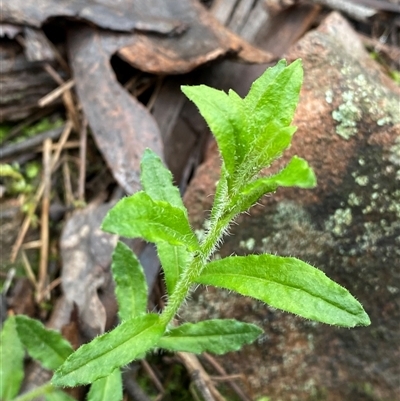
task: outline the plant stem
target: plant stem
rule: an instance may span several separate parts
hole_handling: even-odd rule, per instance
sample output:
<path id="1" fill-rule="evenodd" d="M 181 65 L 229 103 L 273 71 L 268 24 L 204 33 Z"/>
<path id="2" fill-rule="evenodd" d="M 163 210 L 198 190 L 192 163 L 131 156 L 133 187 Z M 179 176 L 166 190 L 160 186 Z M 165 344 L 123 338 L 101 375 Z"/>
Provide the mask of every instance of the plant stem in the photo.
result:
<path id="1" fill-rule="evenodd" d="M 167 326 L 174 317 L 183 302 L 196 278 L 199 277 L 207 262 L 212 255 L 216 247 L 231 219 L 224 219 L 217 220 L 215 224 L 211 226 L 206 236 L 200 246 L 200 250 L 194 257 L 190 265 L 185 270 L 179 279 L 173 292 L 170 297 L 167 305 L 160 317 L 161 323 Z"/>
<path id="2" fill-rule="evenodd" d="M 30 391 L 21 395 L 13 400 L 14 401 L 28 401 L 33 400 L 38 397 L 52 392 L 54 389 L 53 385 L 49 382 L 43 385 L 33 389 Z"/>

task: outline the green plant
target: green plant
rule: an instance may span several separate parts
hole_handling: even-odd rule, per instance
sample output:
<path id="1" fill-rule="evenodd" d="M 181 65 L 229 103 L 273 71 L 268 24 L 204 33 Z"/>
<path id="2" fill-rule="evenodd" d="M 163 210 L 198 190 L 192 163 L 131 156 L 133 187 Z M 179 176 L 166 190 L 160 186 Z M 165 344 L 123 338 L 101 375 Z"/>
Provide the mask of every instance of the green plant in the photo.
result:
<path id="1" fill-rule="evenodd" d="M 57 369 L 73 351 L 71 345 L 58 332 L 51 330 L 45 328 L 41 322 L 23 315 L 9 316 L 5 322 L 0 337 L 0 399 L 3 401 L 13 400 L 19 392 L 24 376 L 23 359 L 24 361 L 24 349 L 26 349 L 31 357 L 41 363 L 44 368 L 51 370 Z M 47 383 L 15 399 L 21 401 L 32 400 L 39 396 L 44 396 L 47 401 L 73 401 L 74 399 L 59 389 L 52 386 L 51 383 Z"/>
<path id="2" fill-rule="evenodd" d="M 102 228 L 106 231 L 130 238 L 140 237 L 155 244 L 163 267 L 168 298 L 167 307 L 159 314 L 146 312 L 147 289 L 142 267 L 133 252 L 120 241 L 113 254 L 112 270 L 115 281 L 121 324 L 111 331 L 98 337 L 71 354 L 56 370 L 52 380 L 53 386 L 73 386 L 108 380 L 119 373 L 119 368 L 157 348 L 173 351 L 227 353 L 253 341 L 263 332 L 258 326 L 233 320 L 211 320 L 175 326 L 174 318 L 193 286 L 200 284 L 221 287 L 255 298 L 277 308 L 320 322 L 346 327 L 371 324 L 369 318 L 358 301 L 345 289 L 331 280 L 321 271 L 295 258 L 265 254 L 240 257 L 234 256 L 212 261 L 212 256 L 237 215 L 249 209 L 264 194 L 273 192 L 280 186 L 314 187 L 317 179 L 306 161 L 296 156 L 278 173 L 267 177 L 260 175 L 261 170 L 270 165 L 289 146 L 296 128 L 290 125 L 298 100 L 303 73 L 300 59 L 287 66 L 283 59 L 254 82 L 247 96 L 243 100 L 234 92 L 225 93 L 205 86 L 181 87 L 186 96 L 196 104 L 216 138 L 222 158 L 221 176 L 218 183 L 206 235 L 200 242 L 190 227 L 187 213 L 177 188 L 173 186 L 171 174 L 152 151 L 146 150 L 141 163 L 141 178 L 143 190 L 118 202 L 109 212 L 103 222 Z"/>
<path id="3" fill-rule="evenodd" d="M 0 178 L 4 181 L 6 189 L 6 193 L 9 193 L 11 195 L 18 195 L 23 193 L 29 195 L 33 192 L 34 189 L 33 182 L 40 172 L 40 168 L 37 163 L 33 162 L 27 164 L 22 174 L 20 166 L 16 164 L 12 165 L 8 164 L 0 164 Z"/>

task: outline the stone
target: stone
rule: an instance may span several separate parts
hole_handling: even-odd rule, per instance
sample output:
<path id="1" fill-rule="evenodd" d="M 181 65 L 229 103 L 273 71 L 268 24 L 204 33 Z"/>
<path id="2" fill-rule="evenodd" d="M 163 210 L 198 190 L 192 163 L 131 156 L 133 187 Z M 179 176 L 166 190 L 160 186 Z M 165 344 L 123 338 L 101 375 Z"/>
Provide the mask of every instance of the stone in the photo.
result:
<path id="1" fill-rule="evenodd" d="M 295 256 L 321 269 L 331 278 L 347 288 L 364 306 L 372 321 L 371 326 L 348 330 L 305 320 L 269 307 L 257 301 L 211 287 L 197 289 L 179 314 L 184 321 L 197 321 L 212 318 L 234 318 L 261 326 L 265 333 L 253 344 L 235 352 L 217 358 L 229 373 L 244 373 L 257 397 L 268 396 L 271 400 L 378 401 L 399 399 L 400 389 L 400 296 L 400 91 L 364 49 L 357 35 L 342 16 L 334 12 L 328 16 L 318 28 L 304 36 L 287 54 L 288 61 L 303 58 L 305 76 L 299 104 L 293 124 L 298 127 L 291 148 L 271 168 L 271 173 L 280 168 L 295 154 L 305 158 L 315 170 L 319 184 L 314 190 L 280 189 L 271 196 L 265 197 L 250 212 L 239 217 L 216 257 L 267 252 L 284 256 Z M 192 224 L 200 234 L 206 225 L 207 210 L 211 210 L 212 198 L 219 175 L 220 158 L 214 142 L 209 149 L 204 163 L 198 169 L 185 196 Z"/>

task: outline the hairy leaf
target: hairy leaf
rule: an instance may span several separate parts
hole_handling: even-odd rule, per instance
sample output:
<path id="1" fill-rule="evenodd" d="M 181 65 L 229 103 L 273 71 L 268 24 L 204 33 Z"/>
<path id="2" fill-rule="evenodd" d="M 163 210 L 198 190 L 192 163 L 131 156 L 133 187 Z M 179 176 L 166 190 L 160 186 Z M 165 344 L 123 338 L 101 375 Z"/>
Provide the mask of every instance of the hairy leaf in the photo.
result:
<path id="1" fill-rule="evenodd" d="M 294 156 L 285 167 L 278 173 L 272 176 L 260 178 L 243 187 L 243 189 L 235 196 L 230 201 L 231 206 L 230 211 L 233 216 L 245 211 L 251 207 L 264 195 L 275 191 L 279 186 L 286 187 L 296 186 L 302 188 L 313 188 L 316 184 L 316 178 L 314 173 L 305 160 L 296 156 Z"/>
<path id="2" fill-rule="evenodd" d="M 121 373 L 120 369 L 115 369 L 111 374 L 103 378 L 97 380 L 91 385 L 90 390 L 87 397 L 87 401 L 118 401 L 122 400 L 123 396 L 122 389 L 122 380 Z"/>
<path id="3" fill-rule="evenodd" d="M 46 396 L 44 397 L 46 401 L 76 401 L 76 399 L 68 395 L 68 394 L 61 390 L 56 389 L 52 389 L 54 390 L 48 393 L 44 395 Z"/>
<path id="4" fill-rule="evenodd" d="M 236 160 L 239 156 L 240 152 L 240 147 L 238 147 L 239 137 L 239 133 L 242 123 L 239 116 L 235 115 L 236 107 L 234 108 L 228 96 L 225 92 L 203 85 L 197 86 L 182 86 L 181 90 L 198 108 L 201 114 L 209 126 L 215 137 L 229 176 L 234 176 L 237 164 Z"/>
<path id="5" fill-rule="evenodd" d="M 264 331 L 255 325 L 241 322 L 231 319 L 217 319 L 213 320 L 209 320 L 197 323 L 186 323 L 176 328 L 174 328 L 160 339 L 157 346 L 171 351 L 181 351 L 199 354 L 203 352 L 211 352 L 217 354 L 222 354 L 240 349 L 245 344 L 251 343 Z"/>
<path id="6" fill-rule="evenodd" d="M 247 109 L 245 103 L 241 97 L 234 91 L 231 88 L 228 93 L 228 97 L 230 102 L 230 108 L 236 122 L 235 128 L 236 136 L 237 136 L 236 143 L 235 158 L 236 170 L 240 170 L 242 164 L 245 159 L 247 154 L 251 151 L 251 144 L 254 139 L 255 133 L 250 129 L 251 123 L 251 116 L 248 115 Z"/>
<path id="7" fill-rule="evenodd" d="M 276 67 L 279 72 L 270 74 L 274 78 L 265 88 L 262 94 L 257 94 L 258 100 L 255 104 L 252 116 L 255 125 L 260 128 L 271 121 L 277 122 L 281 128 L 289 125 L 293 119 L 294 113 L 298 103 L 300 91 L 303 79 L 302 61 L 298 59 L 288 66 L 283 69 L 281 63 Z M 245 99 L 248 106 L 249 107 L 254 100 L 251 96 L 251 100 Z"/>
<path id="8" fill-rule="evenodd" d="M 270 166 L 272 162 L 282 155 L 283 151 L 287 149 L 297 128 L 293 126 L 279 127 L 275 121 L 271 121 L 266 125 L 264 129 L 260 131 L 252 145 L 252 152 L 248 164 L 257 173 L 262 169 Z"/>
<path id="9" fill-rule="evenodd" d="M 121 322 L 132 318 L 146 313 L 147 305 L 148 290 L 143 268 L 136 256 L 128 246 L 121 242 L 118 242 L 112 256 L 112 273 L 116 286 L 115 290 L 119 308 L 118 312 Z"/>
<path id="10" fill-rule="evenodd" d="M 214 224 L 222 215 L 225 207 L 229 202 L 228 189 L 227 178 L 227 174 L 224 164 L 221 167 L 221 175 L 216 187 L 216 192 L 215 192 L 213 205 L 211 213 L 210 219 Z"/>
<path id="11" fill-rule="evenodd" d="M 164 327 L 160 324 L 158 315 L 152 314 L 147 314 L 124 322 L 115 329 L 96 338 L 91 342 L 82 346 L 70 356 L 60 368 L 55 373 L 52 380 L 52 384 L 56 386 L 75 386 L 81 384 L 89 384 L 100 378 L 104 377 L 112 373 L 115 369 L 125 365 L 134 360 L 142 356 L 155 345 L 164 332 Z"/>
<path id="12" fill-rule="evenodd" d="M 48 329 L 39 321 L 24 315 L 16 315 L 16 324 L 19 338 L 32 358 L 38 360 L 46 368 L 52 370 L 57 369 L 67 358 L 73 351 L 72 347 L 68 341 L 62 337 L 60 333 L 50 329 Z"/>
<path id="13" fill-rule="evenodd" d="M 102 223 L 102 229 L 106 231 L 130 238 L 141 237 L 150 242 L 157 243 L 161 241 L 165 241 L 173 245 L 185 245 L 191 250 L 198 250 L 198 244 L 197 240 L 189 225 L 186 215 L 182 210 L 164 201 L 153 200 L 149 195 L 142 191 L 140 191 L 131 196 L 123 198 L 109 211 Z"/>
<path id="14" fill-rule="evenodd" d="M 314 172 L 308 164 L 307 161 L 297 156 L 294 156 L 285 167 L 279 173 L 267 178 L 278 186 L 287 187 L 291 187 L 295 186 L 301 188 L 314 188 L 317 183 L 316 177 Z"/>
<path id="15" fill-rule="evenodd" d="M 15 317 L 10 315 L 4 323 L 0 336 L 0 399 L 6 401 L 12 400 L 18 393 L 24 376 L 23 364 L 24 354 L 24 350 L 17 333 Z"/>
<path id="16" fill-rule="evenodd" d="M 187 215 L 187 210 L 184 205 L 178 188 L 172 184 L 172 174 L 163 164 L 160 158 L 151 150 L 147 149 L 141 161 L 141 181 L 145 191 L 153 200 L 159 200 L 169 202 L 171 205 L 180 209 Z M 174 288 L 176 283 L 187 263 L 191 260 L 192 254 L 187 250 L 186 246 L 180 246 L 172 245 L 167 242 L 159 242 L 157 245 L 158 254 L 163 267 L 168 294 L 172 294 Z"/>
<path id="17" fill-rule="evenodd" d="M 266 90 L 274 81 L 276 77 L 280 73 L 285 69 L 287 65 L 286 60 L 281 60 L 274 66 L 269 68 L 258 78 L 253 82 L 249 91 L 249 92 L 245 98 L 245 102 L 250 110 L 254 110 L 259 101 L 264 94 Z"/>
<path id="18" fill-rule="evenodd" d="M 215 261 L 209 263 L 196 281 L 201 284 L 212 285 L 235 291 L 243 295 L 251 296 L 279 309 L 297 314 L 303 317 L 329 324 L 347 327 L 353 327 L 359 325 L 370 325 L 370 320 L 360 304 L 347 290 L 328 278 L 323 272 L 295 258 L 289 257 L 280 257 L 267 254 L 261 255 L 251 255 L 243 257 L 230 257 Z"/>
<path id="19" fill-rule="evenodd" d="M 173 246 L 168 243 L 164 242 L 157 243 L 157 249 L 164 273 L 165 281 L 167 289 L 167 292 L 170 296 L 172 294 L 175 288 L 177 282 L 183 271 L 189 264 L 193 257 L 192 253 L 188 252 L 187 248 L 183 246 Z"/>
<path id="20" fill-rule="evenodd" d="M 172 174 L 164 165 L 159 157 L 154 152 L 147 148 L 141 160 L 141 182 L 146 193 L 154 200 L 159 200 L 168 202 L 173 206 L 182 210 L 187 216 L 187 211 L 183 203 L 179 190 L 172 182 Z"/>
<path id="21" fill-rule="evenodd" d="M 241 99 L 234 91 L 230 90 L 228 94 L 203 85 L 190 87 L 184 86 L 182 90 L 188 98 L 194 102 L 215 136 L 227 171 L 226 177 L 229 193 L 236 194 L 238 189 L 254 178 L 262 168 L 270 165 L 289 145 L 296 128 L 289 125 L 292 120 L 298 101 L 303 74 L 301 61 L 297 60 L 287 67 L 286 61 L 282 60 L 274 67 L 266 70 L 264 74 L 254 83 L 245 99 Z"/>

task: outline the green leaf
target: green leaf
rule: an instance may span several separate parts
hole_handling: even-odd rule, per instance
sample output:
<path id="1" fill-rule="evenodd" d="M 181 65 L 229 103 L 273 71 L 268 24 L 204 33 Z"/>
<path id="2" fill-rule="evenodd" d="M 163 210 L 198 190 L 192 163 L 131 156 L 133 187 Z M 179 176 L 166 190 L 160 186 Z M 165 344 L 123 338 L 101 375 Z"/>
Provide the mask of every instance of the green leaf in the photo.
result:
<path id="1" fill-rule="evenodd" d="M 112 256 L 112 273 L 116 286 L 115 290 L 119 308 L 118 312 L 121 322 L 132 318 L 146 313 L 147 307 L 148 290 L 143 268 L 136 256 L 128 246 L 121 242 L 118 242 Z"/>
<path id="2" fill-rule="evenodd" d="M 242 127 L 242 123 L 239 116 L 236 114 L 237 108 L 225 92 L 203 85 L 197 86 L 182 86 L 181 90 L 198 108 L 201 114 L 209 126 L 215 137 L 229 176 L 234 176 L 238 158 L 242 158 L 242 147 L 238 146 L 239 140 L 239 133 Z"/>
<path id="3" fill-rule="evenodd" d="M 231 205 L 230 210 L 232 217 L 247 210 L 251 207 L 264 195 L 275 191 L 279 186 L 286 187 L 296 186 L 302 188 L 312 188 L 316 186 L 316 178 L 313 171 L 305 160 L 296 156 L 294 156 L 285 167 L 278 173 L 272 176 L 260 178 L 243 187 L 241 191 L 231 199 L 230 204 Z"/>
<path id="4" fill-rule="evenodd" d="M 278 173 L 268 178 L 269 180 L 273 182 L 278 186 L 287 187 L 291 187 L 295 186 L 301 188 L 314 188 L 317 184 L 316 177 L 314 172 L 308 164 L 306 160 L 296 156 L 294 156 L 285 167 Z"/>
<path id="5" fill-rule="evenodd" d="M 0 399 L 4 401 L 8 401 L 13 399 L 18 394 L 24 375 L 23 365 L 24 351 L 22 344 L 17 334 L 15 317 L 10 315 L 4 323 L 0 336 Z"/>
<path id="6" fill-rule="evenodd" d="M 267 80 L 273 79 L 264 88 L 264 93 L 257 92 L 256 96 L 246 97 L 245 100 L 250 112 L 253 112 L 252 116 L 255 126 L 262 127 L 271 121 L 276 121 L 281 128 L 289 125 L 293 119 L 294 113 L 299 99 L 299 95 L 303 79 L 302 61 L 298 59 L 288 66 L 282 69 L 283 64 L 282 60 L 276 67 L 276 71 L 270 72 L 265 72 L 268 76 Z M 256 87 L 260 90 L 260 85 Z"/>
<path id="7" fill-rule="evenodd" d="M 172 174 L 164 165 L 159 157 L 154 152 L 149 149 L 146 149 L 141 161 L 141 180 L 144 190 L 153 200 L 157 200 L 169 202 L 173 206 L 182 210 L 187 216 L 187 210 L 184 205 L 178 188 L 172 184 Z"/>
<path id="8" fill-rule="evenodd" d="M 173 245 L 185 245 L 191 250 L 198 250 L 198 243 L 194 234 L 191 229 L 185 213 L 180 209 L 167 202 L 154 200 L 145 192 L 140 191 L 131 196 L 123 198 L 108 212 L 102 223 L 102 229 L 106 231 L 130 238 L 134 238 L 141 237 L 150 242 L 159 243 L 157 242 L 165 241 Z"/>
<path id="9" fill-rule="evenodd" d="M 236 143 L 235 157 L 236 171 L 240 169 L 247 155 L 251 150 L 251 145 L 257 133 L 251 130 L 251 122 L 246 105 L 242 98 L 234 91 L 231 88 L 228 93 L 230 104 L 230 110 L 233 115 L 232 119 L 235 123 Z"/>
<path id="10" fill-rule="evenodd" d="M 245 99 L 241 99 L 234 91 L 230 90 L 228 95 L 221 91 L 203 85 L 190 87 L 184 86 L 182 90 L 188 98 L 194 102 L 215 136 L 227 171 L 226 177 L 229 194 L 235 194 L 244 185 L 255 177 L 261 169 L 271 164 L 289 145 L 296 128 L 289 125 L 293 118 L 298 101 L 303 75 L 301 60 L 294 61 L 290 66 L 286 67 L 286 61 L 282 60 L 274 67 L 266 70 L 264 74 L 254 83 Z"/>
<path id="11" fill-rule="evenodd" d="M 169 202 L 173 206 L 182 210 L 187 217 L 187 210 L 184 205 L 178 188 L 172 184 L 172 174 L 163 164 L 161 160 L 155 153 L 147 148 L 141 162 L 141 181 L 145 191 L 153 200 L 157 200 Z M 183 270 L 191 259 L 192 255 L 185 246 L 178 246 L 172 245 L 166 242 L 158 242 L 157 249 L 164 272 L 168 294 L 172 294 L 175 285 Z"/>
<path id="12" fill-rule="evenodd" d="M 201 284 L 225 288 L 260 300 L 276 308 L 297 314 L 303 317 L 329 324 L 347 327 L 353 327 L 359 325 L 369 325 L 370 321 L 362 306 L 347 290 L 328 278 L 323 272 L 295 258 L 289 257 L 280 257 L 267 254 L 261 255 L 251 255 L 243 257 L 230 257 L 215 261 L 209 263 L 196 281 Z"/>
<path id="13" fill-rule="evenodd" d="M 92 384 L 89 392 L 87 397 L 87 401 L 119 401 L 123 399 L 122 386 L 123 388 L 121 373 L 120 369 L 115 369 L 111 374 L 103 378 L 97 380 Z"/>
<path id="14" fill-rule="evenodd" d="M 147 314 L 147 315 L 136 317 L 123 323 L 113 330 L 98 337 L 89 343 L 82 346 L 70 356 L 60 368 L 55 373 L 52 380 L 52 384 L 56 386 L 75 386 L 81 384 L 88 384 L 93 382 L 98 379 L 109 375 L 116 369 L 129 363 L 133 360 L 143 356 L 146 352 L 154 347 L 166 328 L 160 324 L 158 315 L 154 314 Z"/>
<path id="15" fill-rule="evenodd" d="M 157 346 L 172 351 L 181 351 L 199 354 L 203 352 L 211 352 L 219 355 L 240 349 L 245 344 L 251 343 L 264 331 L 255 325 L 241 322 L 231 319 L 214 319 L 192 324 L 193 323 L 186 323 L 178 327 L 171 330 L 159 340 Z"/>
<path id="16" fill-rule="evenodd" d="M 221 173 L 220 178 L 216 186 L 216 192 L 215 192 L 213 205 L 210 218 L 210 221 L 214 224 L 220 219 L 224 211 L 224 209 L 229 202 L 228 188 L 227 179 L 227 174 L 228 174 L 224 165 L 221 165 Z"/>
<path id="17" fill-rule="evenodd" d="M 187 248 L 183 246 L 173 246 L 165 242 L 161 242 L 157 244 L 157 249 L 164 273 L 165 281 L 167 289 L 167 292 L 170 296 L 172 294 L 175 288 L 177 282 L 185 268 L 189 265 L 190 262 L 193 258 L 193 254 L 187 251 Z"/>
<path id="18" fill-rule="evenodd" d="M 58 368 L 67 358 L 73 351 L 73 350 L 69 342 L 58 332 L 47 328 L 39 321 L 24 315 L 16 315 L 16 322 L 18 334 L 21 341 L 26 348 L 29 354 L 32 358 L 38 360 L 46 369 L 54 370 Z"/>
<path id="19" fill-rule="evenodd" d="M 280 73 L 286 68 L 287 64 L 286 60 L 281 60 L 274 66 L 269 68 L 257 79 L 253 83 L 250 88 L 249 92 L 245 98 L 245 101 L 248 106 L 248 108 L 254 110 L 260 99 L 264 94 L 266 90 L 274 81 L 276 77 Z"/>
<path id="20" fill-rule="evenodd" d="M 260 130 L 255 140 L 252 145 L 252 152 L 250 156 L 249 164 L 253 170 L 257 173 L 263 168 L 271 165 L 273 161 L 282 155 L 283 151 L 287 149 L 291 142 L 293 135 L 297 129 L 295 126 L 280 127 L 274 120 L 265 125 L 264 130 Z"/>
<path id="21" fill-rule="evenodd" d="M 48 401 L 76 401 L 76 399 L 68 395 L 68 394 L 61 390 L 57 389 L 52 389 L 54 390 L 45 395 L 45 400 Z"/>
<path id="22" fill-rule="evenodd" d="M 274 192 L 277 188 L 277 184 L 275 182 L 265 178 L 261 178 L 252 182 L 243 188 L 240 193 L 236 195 L 232 198 L 230 202 L 229 217 L 233 218 L 237 215 L 249 209 L 256 204 L 257 201 L 264 195 L 268 193 Z"/>

